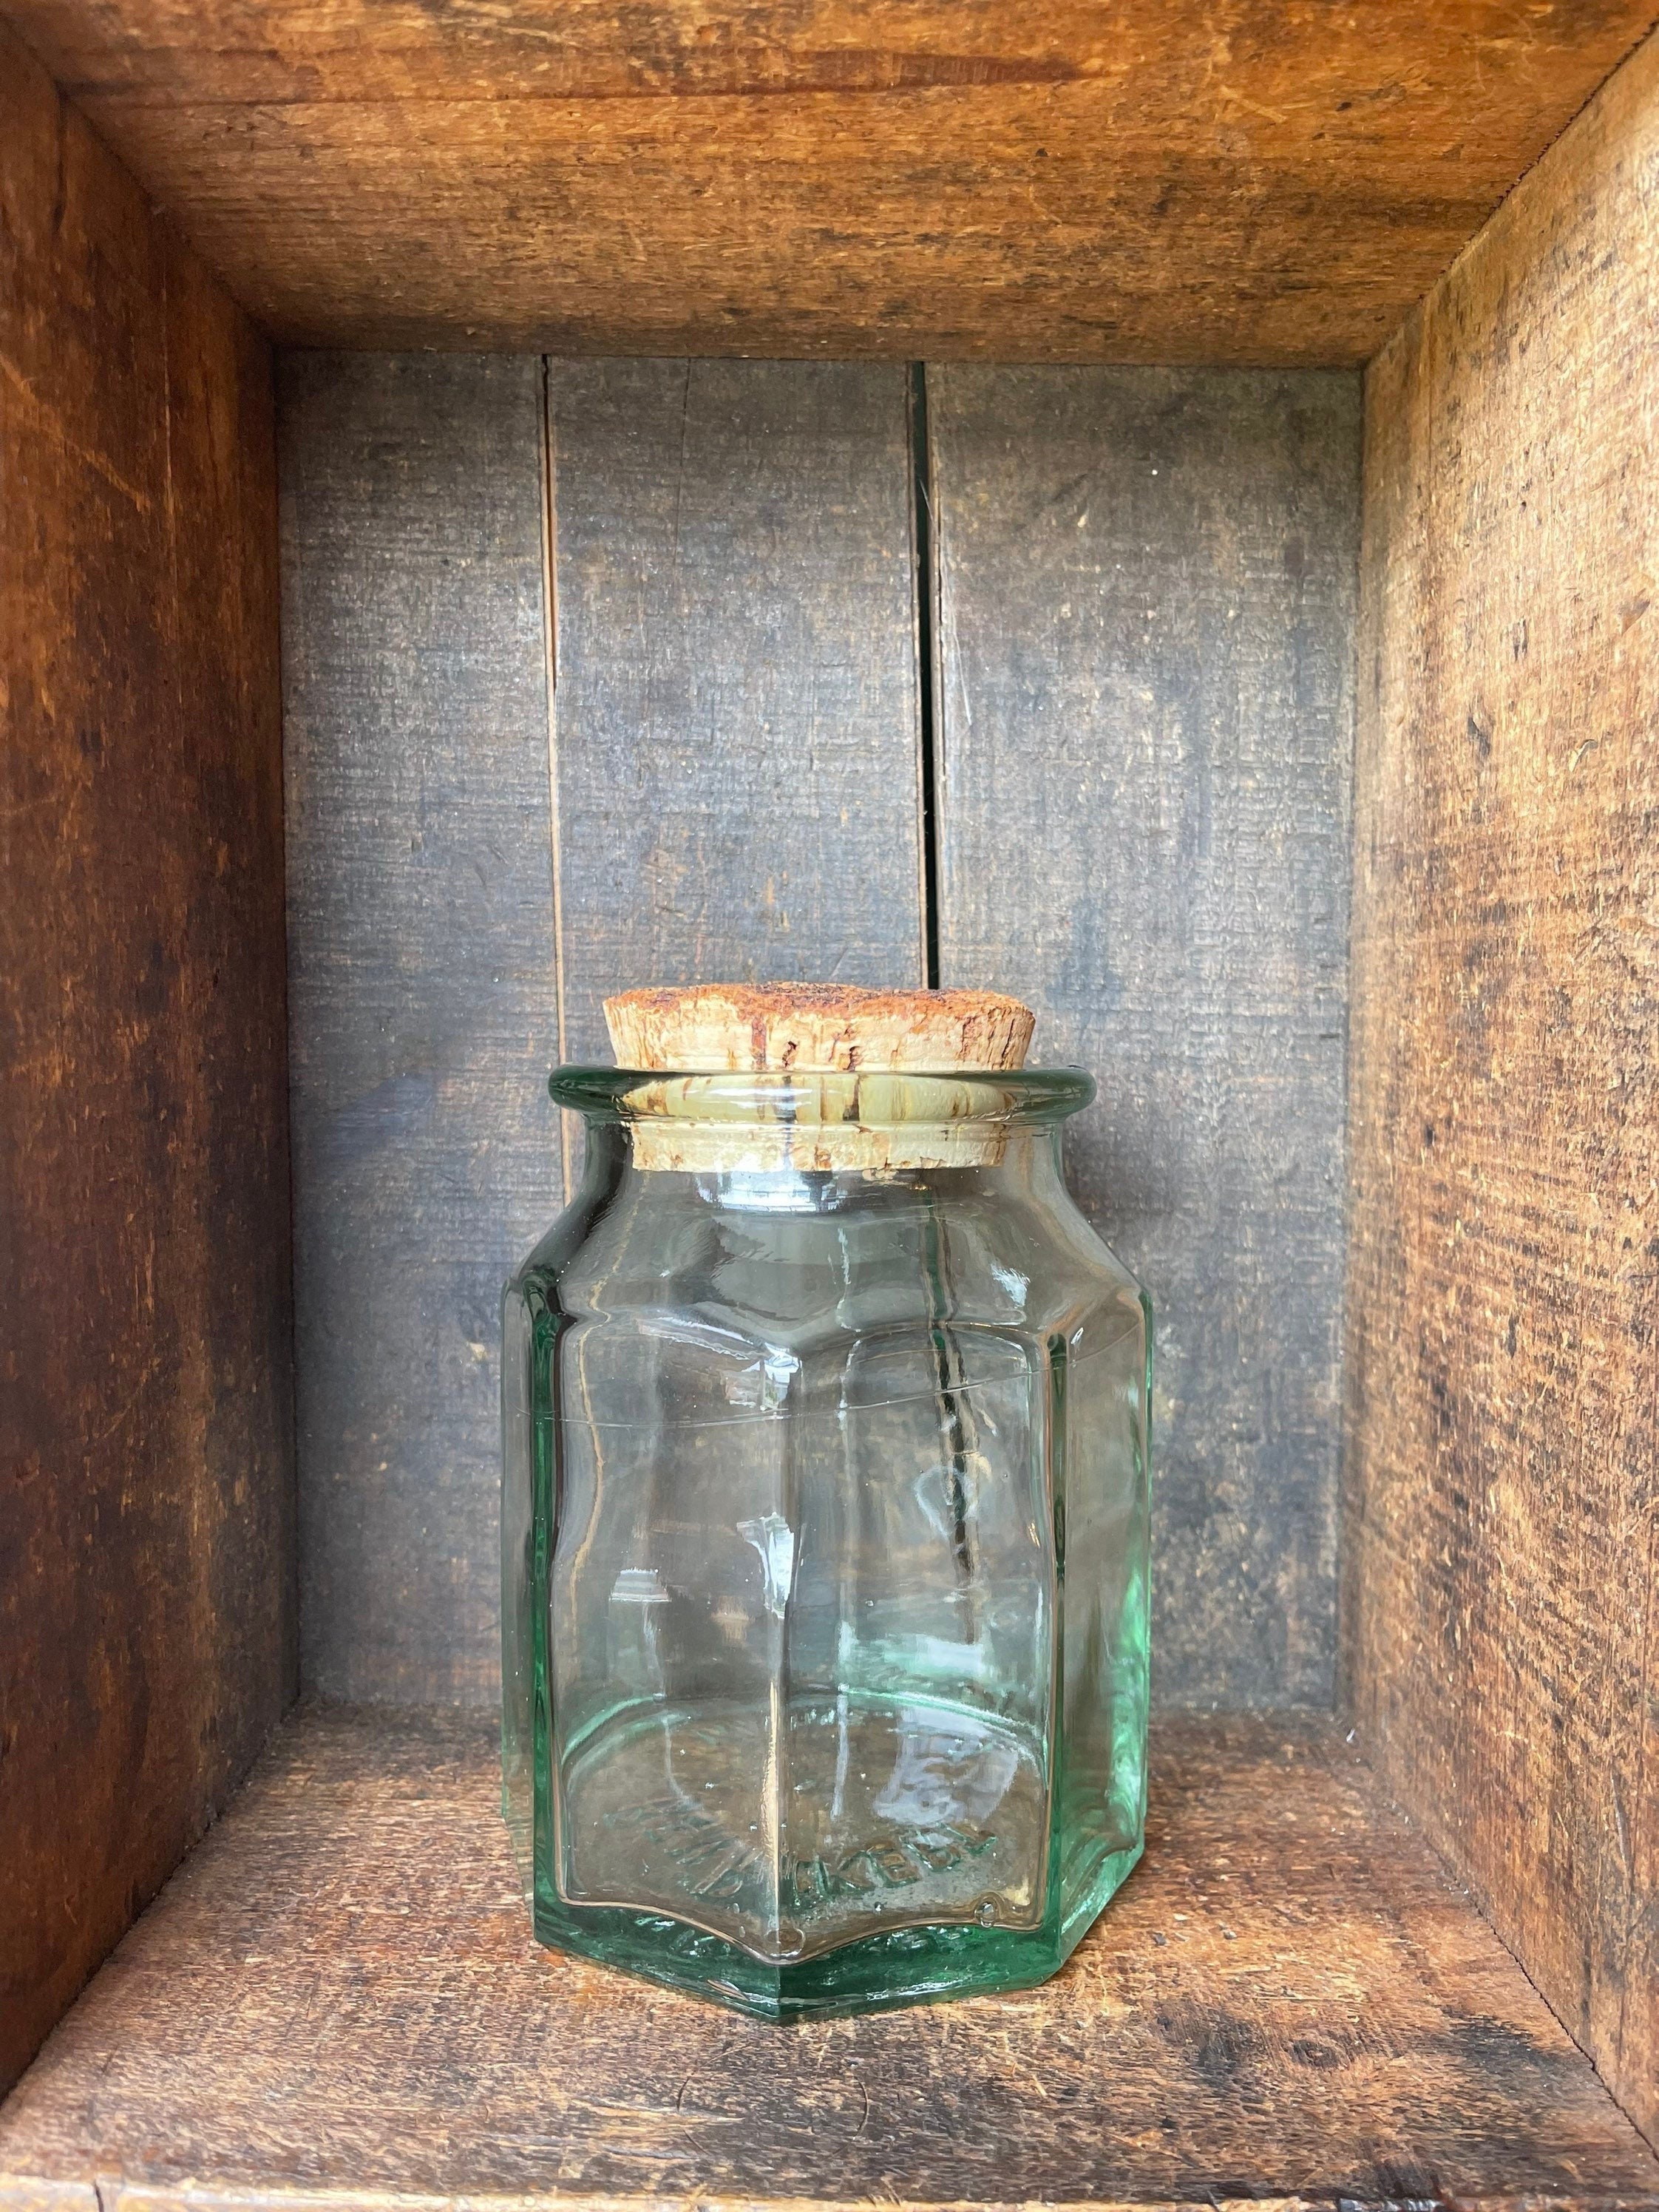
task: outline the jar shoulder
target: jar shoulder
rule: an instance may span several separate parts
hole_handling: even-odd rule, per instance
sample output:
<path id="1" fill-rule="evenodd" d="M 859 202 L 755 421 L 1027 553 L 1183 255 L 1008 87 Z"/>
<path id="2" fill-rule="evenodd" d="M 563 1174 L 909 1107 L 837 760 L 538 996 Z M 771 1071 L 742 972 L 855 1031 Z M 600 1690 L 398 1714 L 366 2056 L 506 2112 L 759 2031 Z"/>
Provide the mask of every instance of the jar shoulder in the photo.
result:
<path id="1" fill-rule="evenodd" d="M 598 1214 L 602 1211 L 598 1194 L 580 1191 L 562 1208 L 507 1279 L 503 1289 L 503 1300 L 537 1298 L 554 1291 L 568 1273 L 583 1269 L 585 1253 L 592 1242 Z"/>
<path id="2" fill-rule="evenodd" d="M 548 1304 L 571 1322 L 671 1324 L 675 1315 L 769 1343 L 796 1343 L 935 1322 L 1029 1334 L 1086 1332 L 1097 1344 L 1145 1327 L 1147 1310 L 1139 1284 L 1091 1226 L 1062 1185 L 1012 1193 L 968 1176 L 913 1187 L 812 1192 L 813 1204 L 768 1206 L 765 1193 L 722 1194 L 685 1176 L 635 1176 L 579 1198 L 560 1215 L 507 1285 L 507 1293 Z"/>

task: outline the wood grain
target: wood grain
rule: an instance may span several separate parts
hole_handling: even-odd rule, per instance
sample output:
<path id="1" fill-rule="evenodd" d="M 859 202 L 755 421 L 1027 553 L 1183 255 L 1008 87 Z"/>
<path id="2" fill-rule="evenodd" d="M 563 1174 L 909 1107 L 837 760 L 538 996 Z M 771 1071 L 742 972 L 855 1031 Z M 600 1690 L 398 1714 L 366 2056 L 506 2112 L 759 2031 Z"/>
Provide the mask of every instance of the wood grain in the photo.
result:
<path id="1" fill-rule="evenodd" d="M 1406 9 L 1385 0 L 1066 0 L 1019 13 L 991 0 L 565 1 L 555 21 L 530 0 L 233 0 L 209 9 L 183 0 L 9 0 L 21 31 L 256 314 L 289 343 L 542 349 L 557 353 L 708 354 L 1348 365 L 1365 361 L 1656 17 L 1651 0 L 1449 0 Z"/>
<path id="2" fill-rule="evenodd" d="M 293 1493 L 274 437 L 269 349 L 7 33 L 0 33 L 0 2088 L 14 2077 L 88 1974 L 224 1802 L 294 1692 Z"/>
<path id="3" fill-rule="evenodd" d="M 1034 1058 L 1081 1063 L 1098 1077 L 1101 1103 L 1067 1133 L 1072 1183 L 1092 1219 L 1152 1293 L 1159 1338 L 1154 1419 L 1155 1669 L 1159 1697 L 1173 1704 L 1327 1704 L 1333 1686 L 1344 1188 L 1344 1056 L 1355 563 L 1358 527 L 1359 386 L 1347 375 L 957 368 L 929 370 L 938 555 L 941 981 L 1009 990 L 1038 1009 Z"/>
<path id="4" fill-rule="evenodd" d="M 501 1283 L 558 1209 L 558 1122 L 544 1087 L 558 1049 L 551 874 L 538 363 L 528 360 L 300 357 L 284 362 L 282 440 L 299 1443 L 305 1676 L 318 1690 L 384 1700 L 489 1699 L 496 1678 L 499 1295 Z"/>
<path id="5" fill-rule="evenodd" d="M 1659 1462 L 1654 1347 L 1659 1338 L 1659 878 L 1658 500 L 1650 459 L 1659 396 L 1654 178 L 1659 172 L 1659 51 L 1644 49 L 1532 175 L 1370 373 L 1368 398 L 1352 1077 L 1355 1193 L 1349 1304 L 1346 1692 L 1384 1774 L 1474 1878 L 1500 1931 L 1640 2124 L 1659 2142 Z"/>
<path id="6" fill-rule="evenodd" d="M 569 1059 L 610 1059 L 601 1000 L 620 988 L 709 981 L 797 981 L 904 987 L 923 981 L 919 714 L 906 377 L 896 368 L 794 362 L 555 362 L 550 371 L 557 580 L 556 766 L 562 926 L 563 1048 Z"/>
<path id="7" fill-rule="evenodd" d="M 0 2171 L 33 2188 L 98 2181 L 106 2212 L 171 2204 L 335 2204 L 865 2201 L 1203 2205 L 1243 2201 L 1659 2205 L 1659 2167 L 1457 1886 L 1399 1817 L 1383 1808 L 1328 1721 L 1182 1721 L 1158 1731 L 1147 1859 L 1063 1976 L 1036 1992 L 781 2031 L 534 1946 L 495 1807 L 495 1747 L 482 1720 L 331 1712 L 303 1718 L 75 2012 L 0 2118 Z"/>

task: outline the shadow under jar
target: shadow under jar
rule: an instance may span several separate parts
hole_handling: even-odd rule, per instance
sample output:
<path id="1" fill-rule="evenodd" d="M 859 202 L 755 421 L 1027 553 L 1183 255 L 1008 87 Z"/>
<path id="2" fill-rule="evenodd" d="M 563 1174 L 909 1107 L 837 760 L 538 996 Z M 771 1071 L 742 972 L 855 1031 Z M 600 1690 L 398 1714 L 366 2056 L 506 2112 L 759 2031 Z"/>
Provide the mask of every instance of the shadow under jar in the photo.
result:
<path id="1" fill-rule="evenodd" d="M 504 1794 L 543 1941 L 778 2019 L 1030 1985 L 1058 1969 L 1139 1856 L 1145 1816 L 1150 1305 L 1076 1208 L 1060 1176 L 1060 1124 L 1094 1095 L 1075 1071 L 920 1073 L 637 1073 L 566 1067 L 552 1077 L 553 1098 L 586 1120 L 586 1168 L 575 1198 L 504 1294 Z"/>

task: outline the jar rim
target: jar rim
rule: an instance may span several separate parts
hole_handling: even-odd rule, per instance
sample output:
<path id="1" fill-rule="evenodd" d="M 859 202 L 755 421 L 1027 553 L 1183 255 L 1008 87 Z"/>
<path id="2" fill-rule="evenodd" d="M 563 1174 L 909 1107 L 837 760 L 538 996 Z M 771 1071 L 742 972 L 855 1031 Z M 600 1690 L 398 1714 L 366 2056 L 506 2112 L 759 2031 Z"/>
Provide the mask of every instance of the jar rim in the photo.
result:
<path id="1" fill-rule="evenodd" d="M 694 1097 L 697 1121 L 727 1125 L 788 1122 L 798 1106 L 808 1106 L 807 1119 L 874 1128 L 964 1124 L 1033 1127 L 1060 1122 L 1089 1106 L 1097 1092 L 1094 1078 L 1073 1067 L 816 1070 L 635 1070 L 568 1063 L 552 1070 L 547 1088 L 554 1103 L 596 1123 L 680 1121 Z"/>

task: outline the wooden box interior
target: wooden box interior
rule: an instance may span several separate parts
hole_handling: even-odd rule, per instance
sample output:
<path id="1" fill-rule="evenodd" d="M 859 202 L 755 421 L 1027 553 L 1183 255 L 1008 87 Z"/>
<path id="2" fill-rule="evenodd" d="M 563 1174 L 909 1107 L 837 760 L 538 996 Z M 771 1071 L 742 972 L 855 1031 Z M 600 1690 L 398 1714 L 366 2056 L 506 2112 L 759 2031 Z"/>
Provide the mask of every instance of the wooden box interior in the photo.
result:
<path id="1" fill-rule="evenodd" d="M 1058 6 L 1016 33 L 1002 11 L 824 0 L 772 12 L 574 4 L 555 35 L 525 7 L 10 0 L 0 97 L 0 690 L 8 714 L 0 882 L 0 2205 L 150 2212 L 164 2205 L 690 2202 L 1659 2203 L 1659 1056 L 1654 317 L 1659 53 L 1645 6 Z M 775 2032 L 535 1949 L 493 1808 L 496 1296 L 568 1187 L 573 1141 L 544 1096 L 552 1060 L 605 1056 L 599 1000 L 617 985 L 719 976 L 997 986 L 1037 1006 L 1039 1051 L 1101 1078 L 1068 1157 L 1079 1198 L 1158 1305 L 1155 1796 L 1147 1861 L 1065 1976 L 1019 1998 Z"/>

